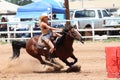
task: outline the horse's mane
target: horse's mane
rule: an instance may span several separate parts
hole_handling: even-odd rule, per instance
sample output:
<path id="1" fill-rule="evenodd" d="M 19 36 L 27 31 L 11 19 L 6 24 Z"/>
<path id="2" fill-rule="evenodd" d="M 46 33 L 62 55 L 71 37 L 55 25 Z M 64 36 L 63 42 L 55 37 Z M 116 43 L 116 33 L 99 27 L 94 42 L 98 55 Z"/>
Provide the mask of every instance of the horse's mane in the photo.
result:
<path id="1" fill-rule="evenodd" d="M 62 37 L 57 40 L 55 47 L 57 47 L 62 46 L 66 35 L 66 32 L 68 32 L 68 30 L 69 29 L 65 28 L 63 29 L 61 35 L 62 33 Z"/>

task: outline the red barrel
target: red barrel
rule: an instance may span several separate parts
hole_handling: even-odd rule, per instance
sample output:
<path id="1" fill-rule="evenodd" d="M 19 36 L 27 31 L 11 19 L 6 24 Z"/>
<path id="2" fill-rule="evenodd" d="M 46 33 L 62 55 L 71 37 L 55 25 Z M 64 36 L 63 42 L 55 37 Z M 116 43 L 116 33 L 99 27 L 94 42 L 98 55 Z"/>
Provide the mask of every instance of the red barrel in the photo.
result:
<path id="1" fill-rule="evenodd" d="M 106 64 L 107 72 L 107 76 L 110 78 L 120 78 L 120 47 L 107 47 L 105 48 L 106 56 Z"/>
<path id="2" fill-rule="evenodd" d="M 117 63 L 118 61 L 118 68 L 120 73 L 120 47 L 117 47 L 117 61 L 118 59 Z"/>

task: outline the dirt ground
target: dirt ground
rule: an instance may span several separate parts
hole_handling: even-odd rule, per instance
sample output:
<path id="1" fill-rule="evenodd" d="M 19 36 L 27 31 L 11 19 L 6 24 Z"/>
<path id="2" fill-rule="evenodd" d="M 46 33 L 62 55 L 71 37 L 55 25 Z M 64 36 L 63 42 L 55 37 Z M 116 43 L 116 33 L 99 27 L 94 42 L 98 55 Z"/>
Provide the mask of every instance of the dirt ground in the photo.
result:
<path id="1" fill-rule="evenodd" d="M 73 46 L 74 46 L 74 53 L 77 58 L 78 58 L 78 62 L 74 65 L 78 65 L 81 66 L 81 70 L 80 72 L 76 72 L 68 73 L 64 71 L 68 68 L 67 66 L 58 59 L 55 60 L 59 62 L 64 66 L 64 69 L 62 71 L 58 72 L 46 72 L 46 68 L 44 68 L 48 66 L 41 65 L 38 60 L 37 60 L 33 58 L 29 55 L 28 55 L 24 49 L 21 50 L 21 54 L 19 58 L 14 60 L 11 60 L 10 58 L 12 55 L 12 51 L 11 44 L 0 44 L 0 80 L 118 80 L 116 79 L 111 79 L 107 78 L 106 71 L 106 65 L 105 58 L 106 60 L 105 53 L 105 47 L 108 46 L 120 46 L 120 43 L 118 42 L 106 42 L 99 41 L 95 42 L 85 42 L 85 44 L 84 45 L 78 42 L 75 42 Z"/>

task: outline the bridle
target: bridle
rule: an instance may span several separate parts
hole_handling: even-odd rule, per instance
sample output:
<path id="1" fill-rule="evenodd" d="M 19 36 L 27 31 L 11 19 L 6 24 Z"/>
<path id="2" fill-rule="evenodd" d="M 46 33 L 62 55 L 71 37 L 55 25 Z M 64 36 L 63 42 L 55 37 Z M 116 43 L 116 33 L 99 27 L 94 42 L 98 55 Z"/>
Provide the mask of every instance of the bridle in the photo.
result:
<path id="1" fill-rule="evenodd" d="M 69 35 L 73 38 L 75 38 L 77 36 L 75 32 L 70 30 L 69 33 Z"/>
<path id="2" fill-rule="evenodd" d="M 73 27 L 72 27 L 65 32 L 66 34 L 67 35 L 68 35 L 74 39 L 75 39 L 76 35 L 77 36 L 75 32 L 71 30 L 75 28 Z"/>
<path id="3" fill-rule="evenodd" d="M 78 40 L 82 43 L 84 44 L 84 42 L 82 36 L 80 34 L 81 38 L 78 39 L 77 36 L 78 36 L 77 33 L 79 33 L 77 29 L 73 27 L 68 28 L 70 29 L 63 29 L 62 33 L 64 34 L 62 35 L 67 35 L 73 38 L 74 39 Z M 74 31 L 77 30 L 76 32 Z M 73 31 L 72 32 L 72 30 L 73 30 Z"/>

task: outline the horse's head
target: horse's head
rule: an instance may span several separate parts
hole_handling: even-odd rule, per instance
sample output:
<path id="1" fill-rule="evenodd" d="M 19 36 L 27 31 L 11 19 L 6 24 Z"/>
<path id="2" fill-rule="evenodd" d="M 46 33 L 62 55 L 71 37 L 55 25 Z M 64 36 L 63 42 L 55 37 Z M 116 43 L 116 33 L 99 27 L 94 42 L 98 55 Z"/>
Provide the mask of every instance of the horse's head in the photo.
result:
<path id="1" fill-rule="evenodd" d="M 81 40 L 83 40 L 81 35 L 77 29 L 76 27 L 69 27 L 69 28 L 64 30 L 66 34 L 73 38 L 74 39 L 81 41 L 83 44 L 83 41 Z"/>

